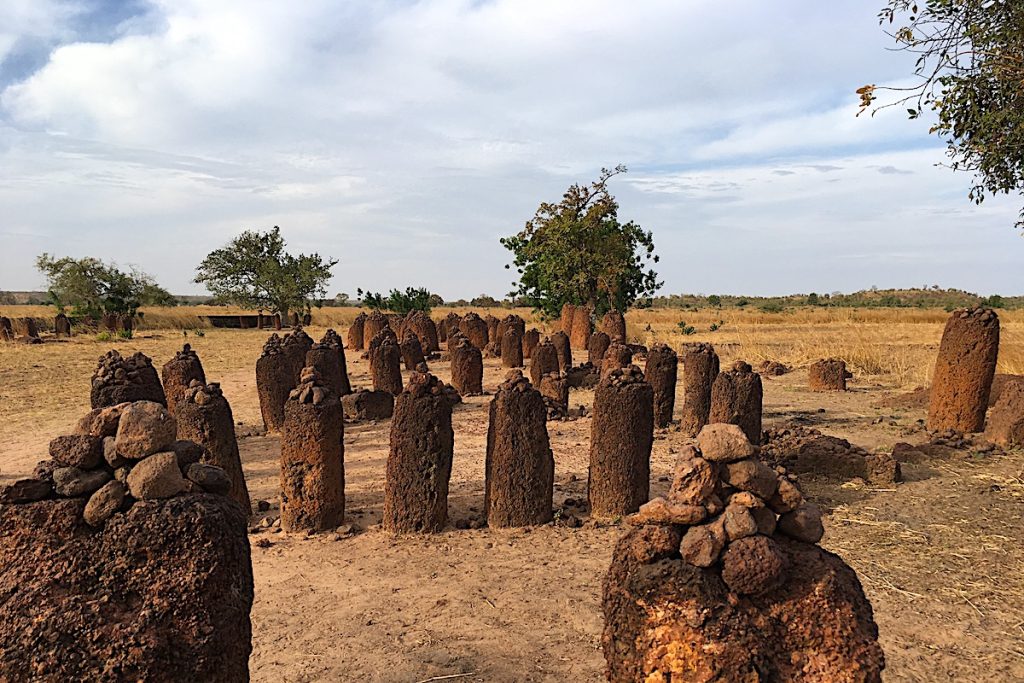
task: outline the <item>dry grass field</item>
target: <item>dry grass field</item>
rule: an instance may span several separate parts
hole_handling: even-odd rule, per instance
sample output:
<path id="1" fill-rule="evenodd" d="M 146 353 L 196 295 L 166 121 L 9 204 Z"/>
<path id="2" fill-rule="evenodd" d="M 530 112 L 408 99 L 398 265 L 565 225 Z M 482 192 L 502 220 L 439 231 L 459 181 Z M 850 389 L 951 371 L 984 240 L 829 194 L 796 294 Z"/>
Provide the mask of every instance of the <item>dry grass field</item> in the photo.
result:
<path id="1" fill-rule="evenodd" d="M 521 530 L 452 530 L 427 538 L 391 538 L 379 529 L 389 423 L 345 425 L 347 513 L 356 533 L 302 536 L 264 531 L 251 536 L 256 585 L 251 666 L 254 681 L 344 680 L 417 682 L 443 676 L 456 681 L 594 681 L 602 679 L 600 584 L 621 529 L 585 521 L 579 529 L 556 525 Z M 874 608 L 888 662 L 886 681 L 1024 681 L 1024 452 L 993 455 L 962 453 L 962 457 L 905 466 L 905 483 L 883 488 L 804 479 L 805 490 L 828 511 L 824 546 L 842 556 L 858 573 Z M 725 361 L 774 359 L 798 368 L 786 376 L 765 379 L 765 426 L 809 425 L 872 450 L 890 449 L 895 442 L 926 440 L 918 423 L 924 410 L 879 408 L 879 401 L 927 382 L 947 314 L 940 310 L 874 309 L 810 309 L 774 314 L 745 310 L 660 310 L 630 312 L 628 324 L 634 341 L 713 342 Z M 257 435 L 261 426 L 253 369 L 267 331 L 209 329 L 198 316 L 225 310 L 191 307 L 146 311 L 146 324 L 132 340 L 98 341 L 93 334 L 38 345 L 0 344 L 0 483 L 25 474 L 44 456 L 49 439 L 67 430 L 88 407 L 89 377 L 100 354 L 111 348 L 144 352 L 162 366 L 186 340 L 198 351 L 210 381 L 220 381 L 234 410 L 245 472 L 253 499 L 268 499 L 277 514 L 279 439 Z M 476 519 L 481 511 L 488 396 L 470 398 L 454 411 L 456 446 L 449 503 L 453 521 Z M 585 498 L 590 418 L 548 423 L 556 462 L 555 506 L 566 515 L 573 499 Z M 849 393 L 829 395 L 808 392 L 804 365 L 825 355 L 846 358 L 855 374 Z M 999 372 L 1024 373 L 1024 312 L 1003 312 Z M 652 463 L 652 496 L 665 491 L 677 451 L 688 440 L 672 428 L 656 434 Z M 329 325 L 343 331 L 356 308 L 315 310 L 310 334 L 317 339 Z M 367 362 L 347 353 L 353 385 L 369 385 Z M 504 374 L 496 360 L 485 361 L 485 389 L 493 390 Z M 51 317 L 46 308 L 6 307 L 0 315 Z M 571 404 L 590 406 L 592 391 L 573 391 Z M 448 362 L 438 361 L 430 369 L 447 381 Z M 680 320 L 696 328 L 691 336 L 678 333 Z"/>

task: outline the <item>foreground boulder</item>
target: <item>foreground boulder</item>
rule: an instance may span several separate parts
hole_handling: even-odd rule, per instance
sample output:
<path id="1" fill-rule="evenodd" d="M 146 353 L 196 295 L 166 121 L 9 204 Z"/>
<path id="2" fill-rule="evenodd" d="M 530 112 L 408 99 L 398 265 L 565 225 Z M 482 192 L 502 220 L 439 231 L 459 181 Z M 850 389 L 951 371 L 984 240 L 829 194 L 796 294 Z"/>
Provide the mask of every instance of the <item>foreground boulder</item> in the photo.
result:
<path id="1" fill-rule="evenodd" d="M 253 581 L 245 512 L 226 496 L 202 493 L 135 503 L 126 513 L 113 515 L 101 530 L 94 530 L 84 521 L 85 498 L 50 500 L 0 507 L 0 605 L 0 680 L 157 680 L 246 681 L 251 647 L 250 611 L 253 599 Z"/>

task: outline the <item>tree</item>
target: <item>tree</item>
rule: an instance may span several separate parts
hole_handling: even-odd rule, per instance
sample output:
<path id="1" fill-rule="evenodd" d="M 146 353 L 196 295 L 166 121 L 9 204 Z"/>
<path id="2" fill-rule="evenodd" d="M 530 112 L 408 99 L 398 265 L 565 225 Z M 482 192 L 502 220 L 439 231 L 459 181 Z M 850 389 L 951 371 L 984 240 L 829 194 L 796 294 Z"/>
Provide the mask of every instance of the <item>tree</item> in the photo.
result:
<path id="1" fill-rule="evenodd" d="M 36 268 L 47 278 L 48 302 L 61 312 L 70 307 L 73 315 L 99 318 L 105 313 L 127 314 L 134 316 L 140 306 L 148 305 L 159 306 L 176 305 L 176 300 L 169 292 L 158 285 L 152 277 L 134 267 L 127 274 L 115 266 L 90 257 L 76 259 L 69 257 L 58 258 L 44 252 L 36 259 Z"/>
<path id="2" fill-rule="evenodd" d="M 210 253 L 198 267 L 195 282 L 203 284 L 219 303 L 229 303 L 262 311 L 267 310 L 285 315 L 290 311 L 309 311 L 312 303 L 325 297 L 327 284 L 331 277 L 331 270 L 339 261 L 331 259 L 324 259 L 318 253 L 294 256 L 285 252 L 285 242 L 281 236 L 279 226 L 267 232 L 245 231 L 225 246 Z"/>
<path id="3" fill-rule="evenodd" d="M 890 0 L 879 14 L 881 24 L 895 27 L 885 31 L 896 41 L 897 49 L 917 56 L 914 71 L 917 82 L 908 88 L 891 88 L 868 85 L 858 89 L 863 110 L 872 107 L 880 90 L 898 93 L 892 101 L 875 109 L 905 105 L 910 119 L 917 119 L 927 110 L 933 111 L 937 120 L 928 130 L 945 140 L 951 169 L 974 173 L 975 179 L 968 198 L 980 204 L 987 194 L 1024 194 L 1024 3 L 1015 0 Z M 1023 209 L 1017 225 L 1024 228 Z"/>
<path id="4" fill-rule="evenodd" d="M 415 310 L 429 312 L 432 306 L 432 299 L 437 295 L 433 295 L 425 288 L 417 288 L 409 287 L 403 292 L 393 288 L 386 298 L 379 293 L 363 292 L 360 288 L 356 293 L 361 297 L 364 305 L 370 308 L 389 311 L 403 315 Z"/>
<path id="5" fill-rule="evenodd" d="M 510 297 L 520 297 L 533 307 L 552 317 L 557 316 L 565 303 L 591 306 L 599 314 L 612 310 L 624 311 L 639 299 L 652 296 L 661 285 L 655 272 L 644 264 L 657 261 L 652 234 L 633 222 L 621 223 L 618 218 L 619 205 L 608 189 L 608 180 L 627 171 L 621 164 L 613 170 L 602 169 L 598 180 L 589 185 L 573 184 L 558 204 L 542 203 L 534 216 L 518 234 L 499 240 L 512 253 L 519 276 L 516 290 L 510 293 Z"/>
<path id="6" fill-rule="evenodd" d="M 707 302 L 709 306 L 721 308 L 722 303 L 720 295 L 711 295 L 707 297 Z"/>
<path id="7" fill-rule="evenodd" d="M 820 302 L 818 296 L 814 291 L 807 296 L 806 301 L 806 305 L 811 306 L 818 306 Z"/>

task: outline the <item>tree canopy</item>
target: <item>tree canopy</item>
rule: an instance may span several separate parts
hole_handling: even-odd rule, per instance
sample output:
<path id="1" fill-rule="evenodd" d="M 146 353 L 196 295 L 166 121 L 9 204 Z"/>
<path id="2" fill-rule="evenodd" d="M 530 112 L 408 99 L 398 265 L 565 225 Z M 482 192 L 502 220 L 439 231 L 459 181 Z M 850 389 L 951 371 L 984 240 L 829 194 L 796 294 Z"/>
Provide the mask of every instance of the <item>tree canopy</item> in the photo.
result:
<path id="1" fill-rule="evenodd" d="M 602 169 L 599 178 L 589 185 L 573 184 L 558 203 L 542 203 L 534 216 L 518 234 L 500 240 L 501 244 L 512 252 L 519 277 L 516 290 L 509 295 L 519 297 L 529 305 L 552 317 L 558 315 L 563 304 L 589 305 L 599 314 L 611 310 L 624 311 L 639 299 L 651 297 L 661 285 L 649 263 L 657 263 L 652 234 L 632 221 L 621 223 L 618 217 L 619 204 L 608 188 L 608 182 L 613 176 L 627 172 L 621 165 L 612 170 Z"/>
<path id="2" fill-rule="evenodd" d="M 974 173 L 975 179 L 968 198 L 980 204 L 987 194 L 1024 194 L 1024 3 L 1014 0 L 889 0 L 878 16 L 898 49 L 917 56 L 914 69 L 915 83 L 905 89 L 867 85 L 858 90 L 863 110 L 875 106 L 880 90 L 894 93 L 891 100 L 874 109 L 906 105 L 909 118 L 916 119 L 930 109 L 936 120 L 929 130 L 945 141 L 951 169 Z M 1024 209 L 1017 226 L 1024 227 Z"/>
<path id="3" fill-rule="evenodd" d="M 197 268 L 196 282 L 204 285 L 217 301 L 260 310 L 267 310 L 285 315 L 290 311 L 308 310 L 312 303 L 325 297 L 332 269 L 339 261 L 323 258 L 318 253 L 293 255 L 285 253 L 285 243 L 278 226 L 266 232 L 245 231 L 225 246 L 210 253 Z"/>
<path id="4" fill-rule="evenodd" d="M 430 293 L 426 288 L 417 288 L 409 287 L 403 292 L 393 288 L 387 297 L 379 293 L 364 292 L 360 288 L 356 293 L 362 298 L 363 304 L 369 308 L 393 312 L 404 315 L 414 310 L 429 312 L 439 297 Z"/>
<path id="5" fill-rule="evenodd" d="M 115 266 L 90 257 L 76 259 L 69 257 L 57 258 L 44 252 L 36 259 L 36 267 L 46 277 L 49 302 L 62 312 L 69 307 L 73 315 L 98 318 L 105 313 L 113 313 L 134 315 L 139 307 L 146 305 L 163 306 L 177 304 L 173 296 L 154 281 L 152 277 L 134 268 L 126 273 Z"/>

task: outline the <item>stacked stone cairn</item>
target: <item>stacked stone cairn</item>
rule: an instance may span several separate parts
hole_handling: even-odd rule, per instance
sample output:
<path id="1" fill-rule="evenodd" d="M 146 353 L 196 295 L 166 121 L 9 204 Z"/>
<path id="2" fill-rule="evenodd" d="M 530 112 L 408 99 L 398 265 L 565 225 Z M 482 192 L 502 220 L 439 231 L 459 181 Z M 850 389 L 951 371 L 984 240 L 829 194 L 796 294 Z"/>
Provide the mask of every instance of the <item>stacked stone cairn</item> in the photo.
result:
<path id="1" fill-rule="evenodd" d="M 852 568 L 816 545 L 824 533 L 819 509 L 806 501 L 784 471 L 775 471 L 757 460 L 757 451 L 737 425 L 709 424 L 700 431 L 696 447 L 688 446 L 677 461 L 674 480 L 667 497 L 652 499 L 626 520 L 633 527 L 619 542 L 603 587 L 605 623 L 603 642 L 609 682 L 672 680 L 682 671 L 701 681 L 880 681 L 884 660 L 870 606 Z"/>
<path id="2" fill-rule="evenodd" d="M 999 318 L 992 309 L 980 308 L 954 310 L 945 327 L 936 362 L 928 409 L 927 428 L 932 431 L 954 430 L 966 433 L 984 431 L 986 411 L 997 360 L 1000 334 Z"/>
<path id="3" fill-rule="evenodd" d="M 123 358 L 115 349 L 98 358 L 98 366 L 92 377 L 90 397 L 92 409 L 112 406 L 127 402 L 144 401 L 151 401 L 166 405 L 166 398 L 157 373 L 150 358 L 139 352 L 127 358 Z"/>
<path id="4" fill-rule="evenodd" d="M 367 316 L 364 312 L 360 312 L 353 321 L 346 334 L 346 344 L 348 349 L 353 350 L 360 351 L 364 349 L 364 327 Z"/>
<path id="5" fill-rule="evenodd" d="M 262 417 L 267 433 L 280 433 L 284 418 L 284 406 L 290 391 L 295 386 L 291 366 L 284 352 L 281 338 L 274 332 L 264 345 L 262 353 L 256 364 L 256 383 Z"/>
<path id="6" fill-rule="evenodd" d="M 162 371 L 163 388 L 166 396 L 168 409 L 172 416 L 176 415 L 176 405 L 184 396 L 194 380 L 205 385 L 206 379 L 204 370 L 197 353 L 186 342 L 181 350 L 163 366 Z"/>
<path id="7" fill-rule="evenodd" d="M 336 527 L 343 522 L 345 505 L 344 481 L 343 410 L 339 397 L 327 384 L 322 382 L 313 368 L 307 367 L 302 372 L 300 384 L 291 391 L 285 407 L 285 417 L 281 446 L 281 524 L 286 531 L 322 531 Z"/>
<path id="8" fill-rule="evenodd" d="M 384 504 L 382 524 L 384 529 L 393 533 L 430 533 L 442 531 L 448 520 L 447 498 L 453 458 L 454 437 L 451 418 L 452 408 L 443 383 L 431 374 L 415 372 L 411 375 L 406 389 L 397 398 L 390 432 L 390 451 L 387 462 Z"/>
<path id="9" fill-rule="evenodd" d="M 512 370 L 498 389 L 490 405 L 485 468 L 485 508 L 488 525 L 492 527 L 512 527 L 544 524 L 552 520 L 552 501 L 554 478 L 554 461 L 546 427 L 546 410 L 543 398 L 519 370 Z"/>
<path id="10" fill-rule="evenodd" d="M 810 390 L 818 392 L 833 391 L 847 391 L 846 381 L 853 376 L 847 371 L 846 362 L 840 359 L 830 358 L 819 360 L 809 366 L 808 375 L 808 385 Z"/>

